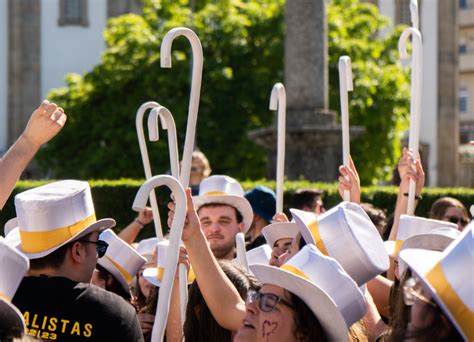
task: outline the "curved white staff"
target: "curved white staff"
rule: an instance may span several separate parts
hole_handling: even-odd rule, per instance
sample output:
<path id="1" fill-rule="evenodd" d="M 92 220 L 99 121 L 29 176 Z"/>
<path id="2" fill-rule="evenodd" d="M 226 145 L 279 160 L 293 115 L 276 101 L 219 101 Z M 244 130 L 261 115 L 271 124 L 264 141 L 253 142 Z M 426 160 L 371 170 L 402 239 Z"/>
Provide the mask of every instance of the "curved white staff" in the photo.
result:
<path id="1" fill-rule="evenodd" d="M 190 97 L 188 112 L 188 117 L 185 141 L 182 158 L 183 162 L 179 179 L 184 188 L 188 187 L 189 183 L 192 154 L 194 145 L 196 124 L 199 106 L 201 82 L 202 78 L 203 56 L 201 43 L 198 37 L 190 28 L 179 27 L 171 30 L 164 37 L 161 45 L 160 60 L 162 68 L 171 68 L 171 48 L 174 39 L 181 35 L 185 36 L 191 44 L 193 60 L 192 75 Z"/>
<path id="2" fill-rule="evenodd" d="M 412 27 L 418 29 L 419 29 L 419 20 L 418 1 L 416 0 L 410 0 L 410 8 Z"/>
<path id="3" fill-rule="evenodd" d="M 339 59 L 338 70 L 339 68 L 340 101 L 341 113 L 342 135 L 343 155 L 343 164 L 348 167 L 350 164 L 350 155 L 349 122 L 348 97 L 348 92 L 353 90 L 353 85 L 352 72 L 351 61 L 350 57 L 346 56 L 341 56 Z M 343 199 L 345 201 L 350 201 L 350 192 L 345 189 Z"/>
<path id="4" fill-rule="evenodd" d="M 136 117 L 136 128 L 139 145 L 146 179 L 150 179 L 152 175 L 148 153 L 145 139 L 144 135 L 143 124 L 143 118 L 146 111 L 150 109 L 161 107 L 158 103 L 153 101 L 149 101 L 142 104 L 137 112 Z M 153 190 L 150 194 L 150 204 L 152 209 L 155 228 L 155 232 L 158 240 L 161 241 L 163 240 L 163 236 L 162 229 L 155 192 Z"/>
<path id="5" fill-rule="evenodd" d="M 241 266 L 248 271 L 249 271 L 248 263 L 246 253 L 245 242 L 245 238 L 244 233 L 240 232 L 236 234 L 236 251 L 237 263 Z"/>
<path id="6" fill-rule="evenodd" d="M 160 106 L 153 108 L 148 117 L 148 127 L 149 137 L 150 141 L 159 141 L 158 119 L 160 119 L 161 123 L 163 129 L 168 130 L 168 143 L 169 147 L 170 161 L 171 175 L 179 181 L 179 165 L 178 148 L 176 132 L 176 128 L 174 119 L 171 113 L 166 107 Z"/>
<path id="7" fill-rule="evenodd" d="M 139 212 L 145 208 L 148 197 L 153 189 L 160 186 L 167 186 L 171 190 L 175 200 L 176 205 L 176 209 L 170 233 L 169 245 L 167 258 L 158 300 L 157 309 L 152 334 L 152 341 L 162 341 L 168 317 L 170 302 L 170 297 L 176 270 L 178 261 L 180 242 L 183 228 L 186 216 L 186 197 L 184 189 L 178 181 L 171 176 L 165 175 L 159 175 L 146 180 L 144 184 L 139 188 L 133 203 L 132 209 Z"/>
<path id="8" fill-rule="evenodd" d="M 168 140 L 170 159 L 171 174 L 175 179 L 179 180 L 179 167 L 178 146 L 177 142 L 175 121 L 170 111 L 166 108 L 162 106 L 153 108 L 148 118 L 148 128 L 150 141 L 158 141 L 159 139 L 158 120 L 160 119 L 162 127 L 168 131 Z M 187 275 L 187 269 L 185 265 L 179 263 L 179 278 L 181 317 L 182 322 L 184 323 L 188 298 Z"/>
<path id="9" fill-rule="evenodd" d="M 421 34 L 418 29 L 411 27 L 403 31 L 399 39 L 398 46 L 400 57 L 402 59 L 409 58 L 406 49 L 406 45 L 409 40 L 410 36 L 412 36 L 412 47 L 411 70 L 411 90 L 410 115 L 409 148 L 412 150 L 414 158 L 417 158 L 419 146 L 419 136 L 421 117 L 422 85 L 422 73 L 423 69 L 422 62 L 422 39 Z M 415 207 L 414 204 L 416 185 L 415 181 L 410 180 L 407 213 L 409 215 L 413 215 Z"/>
<path id="10" fill-rule="evenodd" d="M 276 190 L 277 195 L 276 206 L 276 212 L 279 213 L 283 212 L 284 177 L 285 151 L 286 118 L 286 95 L 285 88 L 282 83 L 276 83 L 273 87 L 271 92 L 269 110 L 278 110 L 278 126 L 277 159 Z"/>

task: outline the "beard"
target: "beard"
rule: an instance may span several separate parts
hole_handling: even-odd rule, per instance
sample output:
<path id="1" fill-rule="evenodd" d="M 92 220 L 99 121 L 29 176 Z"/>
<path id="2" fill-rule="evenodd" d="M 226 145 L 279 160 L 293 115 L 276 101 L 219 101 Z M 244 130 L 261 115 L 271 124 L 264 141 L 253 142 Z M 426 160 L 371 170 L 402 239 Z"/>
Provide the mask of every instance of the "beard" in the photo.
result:
<path id="1" fill-rule="evenodd" d="M 235 241 L 227 242 L 217 241 L 219 242 L 211 242 L 210 244 L 210 248 L 213 254 L 216 259 L 233 259 L 234 255 Z"/>

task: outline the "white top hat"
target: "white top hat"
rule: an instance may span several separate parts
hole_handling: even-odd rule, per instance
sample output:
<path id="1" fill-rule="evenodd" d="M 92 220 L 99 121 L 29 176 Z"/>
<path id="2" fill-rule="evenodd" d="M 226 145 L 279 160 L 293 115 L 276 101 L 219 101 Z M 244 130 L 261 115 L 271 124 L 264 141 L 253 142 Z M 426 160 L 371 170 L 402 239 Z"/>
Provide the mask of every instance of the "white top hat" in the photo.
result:
<path id="1" fill-rule="evenodd" d="M 141 240 L 136 248 L 137 252 L 141 255 L 147 259 L 147 263 L 149 263 L 153 261 L 153 257 L 157 249 L 158 240 L 155 236 L 154 238 L 150 238 L 142 240 Z"/>
<path id="2" fill-rule="evenodd" d="M 25 191 L 15 196 L 15 204 L 21 242 L 21 249 L 28 258 L 32 259 L 44 257 L 66 244 L 90 233 L 96 231 L 100 232 L 115 225 L 115 220 L 106 218 L 97 221 L 89 185 L 87 182 L 72 180 L 65 180 L 52 183 Z"/>
<path id="3" fill-rule="evenodd" d="M 164 240 L 159 242 L 158 241 L 157 256 L 157 267 L 148 268 L 143 271 L 143 277 L 155 286 L 161 287 L 161 283 L 164 273 L 167 257 L 167 253 L 169 246 L 169 240 Z M 195 280 L 195 276 L 191 267 L 188 273 L 188 284 L 190 284 Z"/>
<path id="4" fill-rule="evenodd" d="M 6 222 L 4 226 L 4 233 L 6 237 L 13 229 L 18 227 L 18 219 L 15 217 Z"/>
<path id="5" fill-rule="evenodd" d="M 106 253 L 103 257 L 98 259 L 98 264 L 105 268 L 108 271 L 116 278 L 127 293 L 130 291 L 129 285 L 132 281 L 134 276 L 139 272 L 141 267 L 145 264 L 146 258 L 143 257 L 132 247 L 115 234 L 110 228 L 101 233 L 99 239 L 108 243 L 108 247 Z"/>
<path id="6" fill-rule="evenodd" d="M 405 249 L 400 251 L 399 258 L 409 266 L 413 272 L 417 274 L 438 305 L 456 327 L 466 340 L 474 341 L 474 296 L 472 287 L 474 276 L 474 237 L 472 227 L 465 229 L 457 239 L 441 254 L 430 250 L 422 249 Z"/>
<path id="7" fill-rule="evenodd" d="M 366 213 L 359 205 L 348 202 L 343 202 L 318 216 L 316 214 L 295 209 L 290 210 L 304 240 L 317 246 L 323 254 L 330 256 L 337 260 L 345 270 L 356 282 L 360 286 L 389 268 L 389 259 L 382 240 L 376 228 Z"/>
<path id="8" fill-rule="evenodd" d="M 285 238 L 289 238 L 294 239 L 298 233 L 298 229 L 295 222 L 276 222 L 278 223 L 273 223 L 263 228 L 262 233 L 266 240 L 268 245 L 273 248 L 276 242 L 281 239 Z"/>
<path id="9" fill-rule="evenodd" d="M 401 215 L 397 233 L 395 241 L 385 241 L 384 243 L 388 254 L 393 257 L 397 256 L 399 252 L 401 247 L 405 240 L 416 235 L 425 234 L 429 233 L 433 229 L 443 227 L 457 229 L 457 225 L 449 222 L 413 216 L 407 215 Z"/>
<path id="10" fill-rule="evenodd" d="M 253 213 L 251 205 L 245 197 L 243 189 L 236 179 L 227 176 L 221 175 L 214 175 L 205 179 L 200 183 L 199 190 L 199 195 L 192 197 L 197 211 L 203 204 L 216 203 L 226 204 L 237 209 L 243 217 L 244 229 L 244 233 L 246 233 L 252 224 L 253 217 Z"/>
<path id="11" fill-rule="evenodd" d="M 15 248 L 6 243 L 2 237 L 0 240 L 0 330 L 7 331 L 11 331 L 20 336 L 25 332 L 25 322 L 21 313 L 11 302 L 11 300 L 16 292 L 23 278 L 27 273 L 29 266 L 29 260 Z"/>
<path id="12" fill-rule="evenodd" d="M 400 249 L 400 251 L 410 248 L 425 249 L 439 252 L 440 254 L 462 233 L 457 229 L 450 228 L 444 227 L 435 228 L 427 233 L 413 236 L 405 240 Z M 399 274 L 402 276 L 406 269 L 406 265 L 400 258 L 399 260 L 398 266 L 399 270 Z"/>
<path id="13" fill-rule="evenodd" d="M 272 250 L 270 246 L 266 244 L 262 244 L 264 245 L 259 246 L 248 251 L 246 253 L 248 265 L 260 264 L 267 265 L 269 264 L 269 262 L 271 255 Z"/>
<path id="14" fill-rule="evenodd" d="M 307 245 L 286 263 L 279 268 L 265 265 L 251 265 L 250 269 L 263 284 L 270 284 L 284 288 L 304 301 L 318 319 L 331 341 L 347 341 L 348 327 L 363 317 L 366 309 L 365 300 L 363 295 L 352 278 L 348 275 L 337 261 L 324 255 L 313 245 Z"/>

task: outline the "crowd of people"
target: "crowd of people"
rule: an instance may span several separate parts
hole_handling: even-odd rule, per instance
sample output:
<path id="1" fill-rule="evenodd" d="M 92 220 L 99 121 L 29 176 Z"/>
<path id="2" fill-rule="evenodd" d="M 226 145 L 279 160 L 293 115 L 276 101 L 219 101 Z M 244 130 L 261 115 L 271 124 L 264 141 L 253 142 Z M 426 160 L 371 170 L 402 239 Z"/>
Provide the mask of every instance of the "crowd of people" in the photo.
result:
<path id="1" fill-rule="evenodd" d="M 405 148 L 398 164 L 400 183 L 393 218 L 387 218 L 385 212 L 368 203 L 361 203 L 361 187 L 355 163 L 340 167 L 339 188 L 342 202 L 331 208 L 324 208 L 323 192 L 317 189 L 301 189 L 295 192 L 290 208 L 291 221 L 284 212 L 276 212 L 276 195 L 270 188 L 259 186 L 245 192 L 237 180 L 225 175 L 212 175 L 208 160 L 202 152 L 193 152 L 190 186 L 186 191 L 186 215 L 178 261 L 187 268 L 188 299 L 182 298 L 177 271 L 171 293 L 165 335 L 167 341 L 434 341 L 474 341 L 474 226 L 464 205 L 454 198 L 442 197 L 433 204 L 429 218 L 406 215 L 410 179 L 416 183 L 416 202 L 421 201 L 425 175 L 419 158 Z M 170 243 L 153 238 L 137 241 L 140 231 L 153 222 L 152 208 L 145 208 L 123 231 L 113 231 L 116 224 L 113 218 L 97 218 L 89 184 L 79 180 L 62 180 L 24 191 L 15 196 L 16 217 L 8 222 L 0 242 L 0 340 L 119 341 L 150 341 L 159 316 L 157 309 Z M 4 206 L 21 173 L 41 145 L 53 138 L 63 127 L 67 118 L 63 109 L 45 100 L 33 113 L 23 134 L 0 161 L 0 206 Z M 245 262 L 237 258 L 236 241 L 239 232 L 246 236 Z M 176 205 L 171 199 L 168 205 L 168 228 L 175 219 Z M 350 192 L 350 202 L 342 201 L 344 191 Z M 185 315 L 180 311 L 184 301 Z"/>

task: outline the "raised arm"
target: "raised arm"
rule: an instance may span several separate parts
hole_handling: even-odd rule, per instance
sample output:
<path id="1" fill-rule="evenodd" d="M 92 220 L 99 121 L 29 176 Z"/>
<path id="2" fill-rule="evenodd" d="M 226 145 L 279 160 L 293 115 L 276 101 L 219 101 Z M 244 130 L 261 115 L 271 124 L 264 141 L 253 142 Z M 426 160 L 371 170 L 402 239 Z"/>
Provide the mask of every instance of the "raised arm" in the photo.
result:
<path id="1" fill-rule="evenodd" d="M 360 179 L 356 168 L 351 157 L 350 156 L 350 161 L 349 166 L 341 165 L 339 168 L 340 175 L 338 181 L 339 179 L 338 189 L 342 199 L 344 196 L 344 191 L 346 190 L 350 192 L 350 201 L 355 203 L 360 204 L 361 200 L 361 194 Z"/>
<path id="2" fill-rule="evenodd" d="M 190 188 L 186 189 L 187 203 L 187 216 L 183 232 L 182 239 L 185 245 L 192 268 L 202 294 L 211 312 L 218 323 L 224 328 L 235 332 L 241 326 L 245 313 L 245 304 L 238 292 L 222 270 L 211 251 L 203 233 L 202 234 L 200 222 L 193 203 Z M 169 203 L 168 208 L 170 209 L 169 220 L 172 220 L 174 215 L 174 203 Z"/>
<path id="3" fill-rule="evenodd" d="M 138 217 L 133 221 L 124 229 L 117 235 L 125 241 L 130 244 L 134 243 L 139 233 L 144 227 L 146 225 L 150 223 L 153 219 L 153 214 L 151 208 L 147 207 L 139 213 Z"/>
<path id="4" fill-rule="evenodd" d="M 45 100 L 32 114 L 24 131 L 18 139 L 6 153 L 0 161 L 0 209 L 2 209 L 8 198 L 13 190 L 18 179 L 23 171 L 42 145 L 52 139 L 62 128 L 66 121 L 67 117 L 62 108 Z"/>

